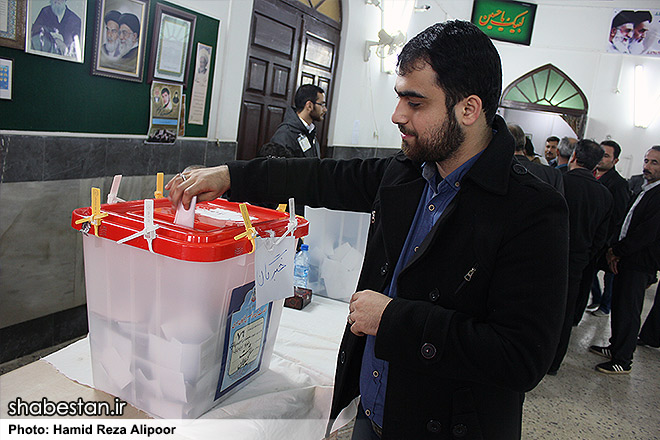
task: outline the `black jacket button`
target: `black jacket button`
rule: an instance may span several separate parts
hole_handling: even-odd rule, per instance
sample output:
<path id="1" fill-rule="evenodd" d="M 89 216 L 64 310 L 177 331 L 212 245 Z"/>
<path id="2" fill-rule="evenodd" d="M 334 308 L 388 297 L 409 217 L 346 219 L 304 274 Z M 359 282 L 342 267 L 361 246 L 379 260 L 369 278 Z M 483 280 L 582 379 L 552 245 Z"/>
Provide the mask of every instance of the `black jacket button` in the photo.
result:
<path id="1" fill-rule="evenodd" d="M 454 437 L 461 438 L 466 436 L 468 430 L 466 425 L 462 424 L 456 424 L 458 425 L 454 425 L 452 429 L 452 433 Z"/>
<path id="2" fill-rule="evenodd" d="M 344 350 L 343 349 L 340 353 L 339 359 L 341 364 L 344 364 L 346 359 L 346 354 Z"/>
<path id="3" fill-rule="evenodd" d="M 430 420 L 427 424 L 427 430 L 432 433 L 439 433 L 441 429 L 441 423 L 438 421 L 434 420 Z"/>
<path id="4" fill-rule="evenodd" d="M 435 356 L 437 351 L 434 345 L 429 343 L 424 343 L 421 349 L 421 352 L 422 356 L 426 359 L 431 359 Z"/>
<path id="5" fill-rule="evenodd" d="M 438 289 L 435 289 L 429 293 L 429 297 L 430 301 L 434 302 L 438 300 L 440 295 L 438 291 Z"/>
<path id="6" fill-rule="evenodd" d="M 388 263 L 386 263 L 381 267 L 380 271 L 382 276 L 384 276 L 388 273 L 388 269 L 389 269 Z"/>

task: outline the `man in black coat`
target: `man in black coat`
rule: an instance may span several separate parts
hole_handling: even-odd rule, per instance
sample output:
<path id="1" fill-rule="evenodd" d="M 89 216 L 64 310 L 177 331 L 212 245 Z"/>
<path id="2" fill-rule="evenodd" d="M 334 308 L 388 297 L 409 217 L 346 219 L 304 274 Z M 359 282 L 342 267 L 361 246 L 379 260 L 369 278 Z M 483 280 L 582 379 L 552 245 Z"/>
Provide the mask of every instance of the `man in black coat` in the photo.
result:
<path id="1" fill-rule="evenodd" d="M 318 86 L 307 84 L 300 87 L 296 92 L 294 99 L 295 107 L 287 107 L 283 121 L 278 127 L 269 142 L 283 146 L 288 150 L 287 157 L 320 157 L 320 149 L 316 134 L 315 122 L 322 121 L 327 110 L 324 91 Z"/>
<path id="2" fill-rule="evenodd" d="M 192 172 L 185 180 L 178 177 L 168 183 L 171 201 L 187 205 L 194 194 L 202 201 L 218 197 L 231 187 L 232 200 L 280 201 L 292 196 L 307 205 L 371 213 L 371 225 L 358 290 L 351 298 L 346 328 L 338 356 L 331 420 L 360 395 L 360 403 L 353 435 L 355 439 L 379 436 L 384 439 L 465 438 L 511 439 L 520 437 L 524 393 L 535 387 L 547 371 L 556 347 L 564 315 L 568 245 L 568 213 L 563 197 L 513 160 L 514 141 L 496 111 L 501 91 L 501 60 L 491 40 L 473 24 L 461 20 L 433 25 L 408 42 L 400 54 L 395 90 L 399 98 L 392 119 L 402 134 L 402 152 L 385 159 L 322 160 L 314 159 L 260 159 Z"/>
<path id="3" fill-rule="evenodd" d="M 550 185 L 563 195 L 564 193 L 564 187 L 562 173 L 555 168 L 546 165 L 535 163 L 529 160 L 525 154 L 526 137 L 522 128 L 516 124 L 507 124 L 507 127 L 513 136 L 515 143 L 515 150 L 514 154 L 517 161 L 520 163 L 534 175 Z"/>
<path id="4" fill-rule="evenodd" d="M 653 146 L 644 156 L 643 175 L 646 183 L 625 217 L 618 239 L 607 251 L 606 256 L 609 266 L 615 274 L 612 299 L 611 324 L 612 335 L 609 346 L 591 346 L 589 350 L 611 360 L 596 366 L 597 371 L 608 374 L 626 374 L 630 372 L 640 326 L 642 309 L 645 291 L 660 266 L 660 146 Z"/>
<path id="5" fill-rule="evenodd" d="M 554 360 L 548 374 L 556 374 L 567 351 L 580 284 L 585 269 L 594 256 L 603 246 L 606 241 L 608 228 L 612 209 L 612 196 L 606 188 L 597 182 L 592 173 L 603 156 L 603 150 L 596 142 L 589 140 L 579 140 L 576 145 L 574 153 L 569 162 L 569 170 L 564 176 L 564 195 L 569 208 L 569 276 L 566 309 L 566 315 L 559 344 Z M 588 275 L 590 282 L 593 275 L 592 270 Z"/>
<path id="6" fill-rule="evenodd" d="M 613 202 L 612 214 L 610 219 L 605 246 L 597 254 L 586 269 L 580 288 L 579 297 L 574 318 L 574 326 L 579 324 L 587 304 L 590 291 L 601 292 L 597 274 L 600 269 L 604 269 L 607 265 L 604 256 L 606 250 L 618 237 L 617 235 L 629 206 L 630 194 L 627 181 L 617 171 L 615 166 L 619 159 L 621 148 L 618 143 L 612 140 L 604 140 L 600 144 L 604 152 L 602 160 L 598 164 L 594 175 L 599 182 L 606 187 L 612 196 Z M 595 292 L 593 300 L 589 308 L 594 316 L 608 316 L 610 312 L 612 287 L 614 274 L 606 269 L 604 277 L 604 284 L 602 294 L 598 296 Z M 590 279 L 588 271 L 594 272 Z"/>

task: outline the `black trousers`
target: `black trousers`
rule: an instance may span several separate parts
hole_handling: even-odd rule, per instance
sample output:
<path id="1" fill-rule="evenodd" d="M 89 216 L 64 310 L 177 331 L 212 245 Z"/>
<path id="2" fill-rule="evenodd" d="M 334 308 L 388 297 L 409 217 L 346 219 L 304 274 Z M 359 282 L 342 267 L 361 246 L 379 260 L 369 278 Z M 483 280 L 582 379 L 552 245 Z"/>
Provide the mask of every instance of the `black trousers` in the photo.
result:
<path id="1" fill-rule="evenodd" d="M 639 335 L 640 340 L 653 347 L 660 347 L 660 282 L 657 287 L 653 305 L 643 325 Z"/>
<path id="2" fill-rule="evenodd" d="M 584 269 L 576 298 L 576 304 L 572 323 L 576 326 L 578 325 L 582 318 L 589 300 L 593 279 L 597 271 L 596 266 L 596 260 L 589 263 Z"/>
<path id="3" fill-rule="evenodd" d="M 559 368 L 564 358 L 568 348 L 571 333 L 574 320 L 574 316 L 576 304 L 579 293 L 580 283 L 581 279 L 569 277 L 568 288 L 563 326 L 562 327 L 558 346 L 556 350 L 555 357 L 550 367 L 550 371 L 557 371 Z"/>
<path id="4" fill-rule="evenodd" d="M 613 361 L 624 366 L 629 366 L 632 362 L 641 322 L 641 314 L 645 290 L 654 274 L 619 265 L 619 272 L 614 279 L 613 285 L 611 319 L 611 325 L 612 335 L 610 339 L 610 346 L 613 356 Z"/>

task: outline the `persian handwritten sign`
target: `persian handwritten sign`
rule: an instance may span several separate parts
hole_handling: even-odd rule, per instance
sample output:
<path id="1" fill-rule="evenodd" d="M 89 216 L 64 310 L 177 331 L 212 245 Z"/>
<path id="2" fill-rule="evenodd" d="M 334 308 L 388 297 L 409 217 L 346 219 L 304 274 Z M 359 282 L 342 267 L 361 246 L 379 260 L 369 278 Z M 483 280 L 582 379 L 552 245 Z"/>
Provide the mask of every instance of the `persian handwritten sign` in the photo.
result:
<path id="1" fill-rule="evenodd" d="M 259 307 L 269 302 L 285 298 L 293 295 L 293 273 L 295 253 L 295 238 L 290 236 L 281 239 L 275 238 L 256 238 L 255 263 L 256 298 L 256 305 Z"/>
<path id="2" fill-rule="evenodd" d="M 519 2 L 511 0 L 475 0 L 474 2 L 471 21 L 492 39 L 526 45 L 530 45 L 537 4 Z"/>

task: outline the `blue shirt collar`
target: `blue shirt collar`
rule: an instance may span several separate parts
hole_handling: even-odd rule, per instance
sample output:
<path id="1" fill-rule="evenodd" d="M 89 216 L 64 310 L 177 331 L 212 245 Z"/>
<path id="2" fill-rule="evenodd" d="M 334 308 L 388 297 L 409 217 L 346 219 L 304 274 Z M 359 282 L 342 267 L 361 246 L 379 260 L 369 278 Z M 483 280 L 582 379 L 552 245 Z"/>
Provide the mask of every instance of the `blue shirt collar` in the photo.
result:
<path id="1" fill-rule="evenodd" d="M 461 181 L 464 176 L 478 159 L 480 157 L 484 150 L 482 150 L 460 166 L 444 179 L 440 176 L 435 162 L 424 162 L 422 165 L 422 176 L 436 192 L 439 187 L 443 182 L 458 191 L 460 184 L 456 186 L 456 183 Z"/>

